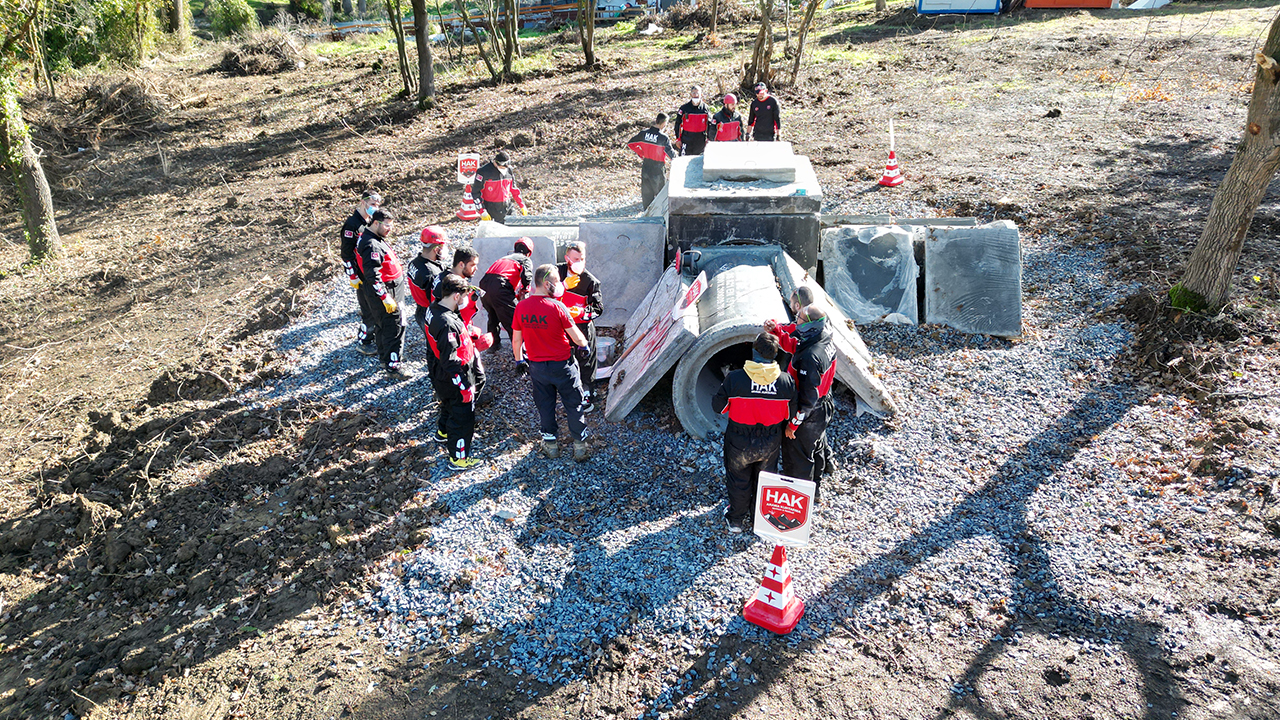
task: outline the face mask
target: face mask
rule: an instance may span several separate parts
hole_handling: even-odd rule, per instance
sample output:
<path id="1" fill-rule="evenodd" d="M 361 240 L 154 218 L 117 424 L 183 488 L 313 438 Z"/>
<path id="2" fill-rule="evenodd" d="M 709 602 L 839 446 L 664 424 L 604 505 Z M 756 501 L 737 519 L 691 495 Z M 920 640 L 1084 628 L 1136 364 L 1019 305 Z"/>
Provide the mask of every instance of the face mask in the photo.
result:
<path id="1" fill-rule="evenodd" d="M 557 282 L 551 289 L 551 296 L 555 298 L 559 298 L 563 296 L 565 292 L 565 287 L 563 283 Z"/>
<path id="2" fill-rule="evenodd" d="M 467 308 L 471 305 L 471 298 L 469 293 L 462 296 L 458 303 L 458 310 L 460 311 Z"/>
<path id="3" fill-rule="evenodd" d="M 585 260 L 581 259 L 575 262 L 569 264 L 569 269 L 575 274 L 581 274 L 585 267 Z"/>

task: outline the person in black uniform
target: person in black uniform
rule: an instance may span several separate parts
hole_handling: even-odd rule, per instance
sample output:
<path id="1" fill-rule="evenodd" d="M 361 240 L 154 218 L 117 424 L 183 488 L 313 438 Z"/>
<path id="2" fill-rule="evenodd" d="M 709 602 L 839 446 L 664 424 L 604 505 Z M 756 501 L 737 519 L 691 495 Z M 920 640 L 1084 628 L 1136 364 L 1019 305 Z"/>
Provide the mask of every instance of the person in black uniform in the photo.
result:
<path id="1" fill-rule="evenodd" d="M 827 448 L 826 431 L 835 409 L 832 391 L 836 366 L 832 330 L 828 327 L 826 312 L 817 305 L 808 305 L 797 316 L 796 338 L 797 344 L 792 358 L 790 372 L 796 383 L 798 406 L 786 429 L 782 449 L 783 475 L 811 480 L 818 484 L 827 470 L 826 466 L 831 456 Z M 820 485 L 815 488 L 814 502 L 819 501 Z"/>
<path id="2" fill-rule="evenodd" d="M 701 155 L 705 149 L 708 133 L 709 110 L 702 100 L 700 86 L 694 85 L 691 89 L 690 100 L 680 107 L 676 113 L 674 127 L 675 138 L 682 155 Z"/>
<path id="3" fill-rule="evenodd" d="M 583 413 L 594 411 L 594 381 L 598 360 L 596 343 L 597 335 L 593 320 L 603 314 L 603 302 L 599 280 L 585 268 L 585 243 L 574 241 L 566 245 L 565 262 L 556 266 L 566 292 L 560 299 L 568 309 L 579 331 L 586 337 L 588 351 L 585 357 L 577 355 L 577 363 L 584 392 Z"/>
<path id="4" fill-rule="evenodd" d="M 437 284 L 433 291 L 433 299 L 439 300 L 439 280 L 450 273 L 460 277 L 469 284 L 469 295 L 459 306 L 458 313 L 469 332 L 477 351 L 484 352 L 491 347 L 495 339 L 492 333 L 481 331 L 470 324 L 482 305 L 483 291 L 470 283 L 477 271 L 478 254 L 472 247 L 463 245 L 456 248 L 453 253 L 453 265 L 448 271 L 437 276 Z M 486 377 L 482 361 L 478 359 L 475 372 L 477 389 L 485 390 Z M 492 390 L 477 392 L 476 407 L 485 407 L 493 400 Z M 440 430 L 437 434 L 437 441 L 445 442 L 444 433 Z"/>
<path id="5" fill-rule="evenodd" d="M 449 454 L 448 468 L 453 471 L 468 470 L 482 463 L 471 455 L 475 423 L 475 400 L 482 388 L 483 374 L 479 369 L 479 354 L 473 343 L 472 335 L 457 312 L 468 302 L 471 290 L 469 284 L 461 277 L 445 273 L 438 285 L 440 299 L 429 308 L 428 335 L 430 347 L 436 358 L 436 369 L 432 379 L 439 405 L 438 434 L 443 430 Z"/>
<path id="6" fill-rule="evenodd" d="M 728 425 L 723 438 L 726 491 L 728 502 L 724 517 L 731 533 L 740 533 L 747 529 L 752 520 L 755 497 L 760 472 L 774 472 L 778 464 L 783 428 L 796 408 L 796 390 L 793 378 L 782 372 L 776 360 L 779 349 L 778 339 L 767 332 L 758 335 L 753 343 L 753 359 L 745 363 L 743 369 L 730 371 L 712 401 L 714 411 L 728 416 Z"/>
<path id="7" fill-rule="evenodd" d="M 741 141 L 746 139 L 745 130 L 746 124 L 740 113 L 736 111 L 737 97 L 731 93 L 724 96 L 722 108 L 713 116 L 710 122 L 711 126 L 709 132 L 711 139 L 718 142 Z"/>
<path id="8" fill-rule="evenodd" d="M 777 141 L 780 136 L 780 106 L 776 98 L 770 95 L 764 83 L 757 83 L 754 88 L 757 98 L 751 102 L 748 123 L 752 129 L 752 138 L 757 141 Z"/>
<path id="9" fill-rule="evenodd" d="M 488 315 L 488 332 L 493 335 L 492 349 L 496 352 L 501 346 L 500 330 L 505 329 L 511 338 L 514 311 L 520 296 L 528 293 L 533 279 L 533 267 L 530 257 L 533 251 L 532 239 L 523 236 L 514 243 L 513 253 L 501 258 L 490 266 L 478 285 L 483 292 L 482 303 Z"/>
<path id="10" fill-rule="evenodd" d="M 491 161 L 481 166 L 474 177 L 470 189 L 472 197 L 483 204 L 484 212 L 481 219 L 504 222 L 513 205 L 519 208 L 521 215 L 528 215 L 528 210 L 509 170 L 509 155 L 504 151 L 499 151 Z"/>
<path id="11" fill-rule="evenodd" d="M 353 214 L 346 220 L 341 230 L 340 245 L 340 256 L 349 282 L 355 291 L 360 317 L 360 323 L 357 335 L 357 350 L 365 355 L 376 355 L 375 337 L 371 331 L 373 318 L 372 309 L 368 304 L 365 295 L 360 289 L 362 282 L 357 265 L 355 248 L 369 220 L 370 214 L 381 205 L 382 197 L 374 191 L 365 191 Z"/>
<path id="12" fill-rule="evenodd" d="M 667 114 L 658 112 L 654 123 L 651 127 L 638 133 L 628 141 L 628 148 L 642 158 L 641 188 L 643 208 L 647 210 L 654 199 L 661 191 L 665 185 L 665 164 L 668 159 L 676 157 L 676 153 L 668 136 L 663 132 L 667 123 Z"/>
<path id="13" fill-rule="evenodd" d="M 362 288 L 373 311 L 378 353 L 388 375 L 397 380 L 408 380 L 411 376 L 402 367 L 405 332 L 405 312 L 404 307 L 406 292 L 403 266 L 387 239 L 394 227 L 394 217 L 385 209 L 377 209 L 371 214 L 369 223 L 357 244 L 357 263 L 361 272 Z"/>
<path id="14" fill-rule="evenodd" d="M 433 225 L 423 229 L 420 234 L 421 248 L 419 256 L 409 263 L 407 270 L 410 291 L 417 307 L 415 314 L 415 321 L 419 328 L 426 332 L 426 324 L 425 320 L 427 309 L 433 303 L 432 292 L 438 278 L 446 269 L 443 254 L 447 240 L 441 226 Z"/>

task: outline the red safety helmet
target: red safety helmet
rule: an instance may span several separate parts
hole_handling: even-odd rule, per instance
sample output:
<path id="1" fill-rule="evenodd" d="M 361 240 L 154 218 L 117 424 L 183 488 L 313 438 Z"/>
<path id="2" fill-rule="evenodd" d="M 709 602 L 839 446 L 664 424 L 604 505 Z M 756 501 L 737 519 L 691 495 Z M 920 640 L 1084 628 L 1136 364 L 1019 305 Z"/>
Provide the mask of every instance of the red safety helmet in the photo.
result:
<path id="1" fill-rule="evenodd" d="M 533 241 L 528 237 L 521 237 L 514 243 L 516 250 L 522 247 L 526 250 L 525 254 L 531 256 L 534 250 Z"/>
<path id="2" fill-rule="evenodd" d="M 724 96 L 723 103 L 727 105 L 732 105 L 736 104 L 737 100 L 736 96 L 731 93 Z"/>
<path id="3" fill-rule="evenodd" d="M 446 241 L 446 237 L 442 228 L 437 225 L 433 225 L 424 228 L 421 232 L 420 239 L 421 243 L 425 245 L 433 244 L 436 245 L 443 245 Z"/>

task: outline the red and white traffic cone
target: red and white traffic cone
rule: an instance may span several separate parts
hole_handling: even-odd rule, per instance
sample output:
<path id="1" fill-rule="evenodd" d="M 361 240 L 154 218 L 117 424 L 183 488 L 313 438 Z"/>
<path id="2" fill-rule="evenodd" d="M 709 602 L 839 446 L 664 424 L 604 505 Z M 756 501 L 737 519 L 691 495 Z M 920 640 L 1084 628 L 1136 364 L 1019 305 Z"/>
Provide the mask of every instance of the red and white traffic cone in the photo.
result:
<path id="1" fill-rule="evenodd" d="M 894 147 L 894 139 L 893 122 L 890 118 L 890 146 L 888 159 L 884 173 L 879 181 L 879 185 L 887 187 L 895 187 L 899 185 L 904 181 L 904 177 L 901 175 Z"/>
<path id="2" fill-rule="evenodd" d="M 777 545 L 762 578 L 761 585 L 754 597 L 744 606 L 743 617 L 749 622 L 779 634 L 787 634 L 792 631 L 804 613 L 804 603 L 794 592 L 785 547 Z"/>
<path id="3" fill-rule="evenodd" d="M 470 191 L 469 184 L 465 189 L 460 208 L 455 215 L 460 219 L 469 221 L 474 220 L 478 220 L 482 217 L 482 213 L 478 205 L 474 199 Z"/>

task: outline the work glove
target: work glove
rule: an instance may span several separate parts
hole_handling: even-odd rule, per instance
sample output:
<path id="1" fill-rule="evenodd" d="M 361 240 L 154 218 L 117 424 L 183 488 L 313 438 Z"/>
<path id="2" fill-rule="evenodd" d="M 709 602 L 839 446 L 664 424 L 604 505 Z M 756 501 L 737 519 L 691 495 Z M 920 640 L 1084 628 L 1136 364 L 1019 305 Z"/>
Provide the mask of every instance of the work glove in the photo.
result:
<path id="1" fill-rule="evenodd" d="M 391 315 L 396 312 L 398 308 L 396 301 L 391 296 L 387 296 L 382 299 L 382 303 L 386 312 Z"/>
<path id="2" fill-rule="evenodd" d="M 527 216 L 529 213 L 527 207 L 523 205 L 520 205 L 519 208 L 520 214 L 523 216 Z"/>
<path id="3" fill-rule="evenodd" d="M 522 361 L 516 362 L 515 371 L 517 377 L 523 377 L 529 373 L 529 365 L 528 361 Z"/>
<path id="4" fill-rule="evenodd" d="M 362 286 L 362 282 L 359 278 L 353 277 L 349 277 L 349 283 L 352 288 L 357 290 Z"/>
<path id="5" fill-rule="evenodd" d="M 479 333 L 479 331 L 473 329 L 471 333 L 475 347 L 478 351 L 483 352 L 489 349 L 493 344 L 493 333 Z"/>
<path id="6" fill-rule="evenodd" d="M 580 360 L 585 361 L 590 358 L 590 348 L 587 346 L 576 346 L 574 349 L 575 356 Z"/>
<path id="7" fill-rule="evenodd" d="M 486 221 L 492 220 L 491 216 L 486 209 L 485 211 L 483 211 L 480 219 Z"/>
<path id="8" fill-rule="evenodd" d="M 453 384 L 458 388 L 461 394 L 463 402 L 470 403 L 474 400 L 474 388 L 468 387 L 460 376 L 455 375 L 452 379 Z"/>

